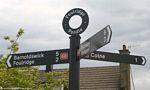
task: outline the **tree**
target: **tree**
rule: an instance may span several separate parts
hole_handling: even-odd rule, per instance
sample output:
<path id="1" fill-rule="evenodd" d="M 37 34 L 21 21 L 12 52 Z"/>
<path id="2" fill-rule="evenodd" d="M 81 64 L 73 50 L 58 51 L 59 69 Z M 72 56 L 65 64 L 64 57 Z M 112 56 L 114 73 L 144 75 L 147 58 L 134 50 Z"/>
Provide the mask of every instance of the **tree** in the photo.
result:
<path id="1" fill-rule="evenodd" d="M 11 39 L 10 36 L 5 36 L 4 39 L 9 41 L 10 43 L 10 47 L 9 45 L 7 49 L 10 50 L 10 55 L 12 52 L 15 53 L 19 50 L 19 44 L 17 42 L 19 38 L 23 35 L 24 31 L 22 28 L 20 28 L 16 36 L 16 39 Z"/>
<path id="2" fill-rule="evenodd" d="M 27 88 L 34 88 L 35 84 L 35 83 L 37 80 L 37 75 L 38 73 L 36 68 L 28 67 L 11 68 L 7 68 L 6 61 L 7 55 L 3 55 L 5 56 L 1 56 L 0 61 L 0 86 L 4 88 L 12 88 L 16 87 Z M 5 36 L 4 39 L 10 42 L 10 46 L 7 47 L 9 48 L 7 48 L 10 52 L 9 54 L 15 53 L 19 50 L 19 46 L 18 42 L 17 42 L 19 38 L 23 35 L 24 31 L 22 28 L 20 28 L 16 36 L 16 39 L 9 38 L 11 37 L 9 36 Z"/>

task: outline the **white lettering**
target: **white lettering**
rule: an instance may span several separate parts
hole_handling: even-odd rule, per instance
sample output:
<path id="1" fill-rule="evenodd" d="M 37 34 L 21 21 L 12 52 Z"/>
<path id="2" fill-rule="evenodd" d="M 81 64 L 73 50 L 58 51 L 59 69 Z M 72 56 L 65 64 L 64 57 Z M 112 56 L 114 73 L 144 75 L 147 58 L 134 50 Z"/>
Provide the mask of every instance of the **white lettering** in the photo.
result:
<path id="1" fill-rule="evenodd" d="M 69 19 L 67 18 L 71 16 L 71 15 L 76 13 L 77 14 L 82 15 L 80 16 L 85 16 L 85 13 L 81 10 L 72 10 L 72 11 L 68 13 L 65 17 L 65 18 Z"/>
<path id="2" fill-rule="evenodd" d="M 86 43 L 81 44 L 80 51 L 81 49 L 81 56 L 88 54 L 90 51 L 90 42 L 88 41 L 84 42 Z"/>
<path id="3" fill-rule="evenodd" d="M 90 42 L 89 41 L 82 44 L 81 45 L 81 50 L 85 48 L 90 47 Z"/>
<path id="4" fill-rule="evenodd" d="M 70 29 L 67 31 L 70 32 L 72 34 L 77 34 L 83 31 L 83 30 L 84 29 L 80 28 L 78 29 L 75 31 L 74 31 Z"/>
<path id="5" fill-rule="evenodd" d="M 104 59 L 105 59 L 105 55 L 102 55 L 98 53 L 97 54 L 93 53 L 91 53 L 91 57 L 93 58 Z"/>
<path id="6" fill-rule="evenodd" d="M 90 49 L 88 48 L 81 51 L 81 56 L 88 54 L 90 51 Z"/>
<path id="7" fill-rule="evenodd" d="M 28 65 L 33 65 L 34 64 L 34 60 L 28 60 L 24 61 L 23 60 L 19 61 L 13 61 L 13 66 L 17 66 Z"/>
<path id="8" fill-rule="evenodd" d="M 28 54 L 24 55 L 20 56 L 22 55 L 19 56 L 15 55 L 14 58 L 14 60 L 20 60 L 33 59 L 40 58 L 44 58 L 44 54 L 42 53 L 38 54 Z"/>

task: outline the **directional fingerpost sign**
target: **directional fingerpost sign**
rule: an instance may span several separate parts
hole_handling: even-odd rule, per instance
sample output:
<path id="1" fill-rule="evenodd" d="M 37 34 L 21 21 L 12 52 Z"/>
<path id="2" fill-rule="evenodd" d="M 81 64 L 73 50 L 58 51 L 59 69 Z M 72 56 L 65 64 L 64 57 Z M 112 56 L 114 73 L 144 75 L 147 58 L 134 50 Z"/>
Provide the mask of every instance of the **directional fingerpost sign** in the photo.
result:
<path id="1" fill-rule="evenodd" d="M 62 49 L 64 50 L 59 50 L 45 51 L 33 52 L 27 53 L 11 54 L 8 56 L 7 61 L 7 66 L 10 67 L 14 67 L 29 66 L 33 66 L 42 65 L 53 64 L 68 63 L 68 61 L 66 61 L 66 59 L 68 60 L 69 56 L 68 55 L 68 49 Z"/>
<path id="2" fill-rule="evenodd" d="M 81 44 L 80 49 L 81 57 L 83 57 L 93 52 L 94 51 L 95 51 L 100 48 L 109 43 L 111 39 L 112 32 L 110 26 L 109 25 L 107 26 L 97 33 L 91 37 Z"/>
<path id="3" fill-rule="evenodd" d="M 120 54 L 107 52 L 95 51 L 91 53 L 83 58 L 84 59 L 94 60 L 103 61 L 111 62 L 124 63 L 130 64 L 141 65 L 145 65 L 146 63 L 146 58 L 143 56 L 128 55 L 124 54 Z"/>

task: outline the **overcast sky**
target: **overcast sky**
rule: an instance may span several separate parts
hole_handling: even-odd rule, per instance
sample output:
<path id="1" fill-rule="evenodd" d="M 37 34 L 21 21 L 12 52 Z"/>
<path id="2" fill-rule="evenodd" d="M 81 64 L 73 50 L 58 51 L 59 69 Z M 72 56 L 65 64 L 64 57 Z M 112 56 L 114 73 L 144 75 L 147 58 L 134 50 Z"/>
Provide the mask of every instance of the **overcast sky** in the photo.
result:
<path id="1" fill-rule="evenodd" d="M 64 16 L 70 9 L 75 8 L 82 8 L 88 13 L 89 17 L 89 25 L 85 32 L 81 34 L 81 42 L 85 41 L 89 37 L 96 33 L 107 25 L 110 25 L 112 30 L 112 38 L 110 43 L 98 50 L 118 53 L 118 49 L 122 49 L 122 44 L 126 44 L 132 54 L 145 56 L 147 59 L 147 64 L 144 66 L 132 65 L 132 72 L 136 90 L 150 90 L 150 65 L 149 61 L 150 57 L 149 53 L 150 39 L 150 1 L 148 0 L 0 0 L 0 54 L 6 54 L 8 53 L 6 49 L 9 43 L 3 40 L 4 35 L 9 35 L 14 38 L 19 28 L 23 28 L 25 30 L 25 34 L 23 36 L 19 41 L 20 45 L 20 49 L 19 52 L 28 52 L 48 50 L 52 50 L 65 48 L 69 48 L 69 36 L 63 31 L 62 24 L 62 20 Z M 90 66 L 115 65 L 119 64 L 113 63 L 104 62 L 90 61 L 84 60 L 81 62 L 81 66 Z M 74 26 L 78 26 L 72 22 L 70 25 Z M 76 20 L 80 23 L 81 20 Z M 80 18 L 75 18 L 78 19 Z"/>

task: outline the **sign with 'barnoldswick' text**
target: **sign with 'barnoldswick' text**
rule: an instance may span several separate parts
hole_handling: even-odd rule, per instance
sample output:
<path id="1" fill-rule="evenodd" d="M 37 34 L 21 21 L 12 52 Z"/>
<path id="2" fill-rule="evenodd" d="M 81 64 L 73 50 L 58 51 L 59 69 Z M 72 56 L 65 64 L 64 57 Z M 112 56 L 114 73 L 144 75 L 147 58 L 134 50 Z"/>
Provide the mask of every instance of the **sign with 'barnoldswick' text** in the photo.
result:
<path id="1" fill-rule="evenodd" d="M 68 53 L 68 49 L 64 49 L 62 50 L 58 50 L 44 51 L 34 52 L 24 53 L 14 54 L 10 54 L 7 59 L 7 66 L 10 67 L 14 67 L 29 66 L 33 66 L 42 65 L 53 64 L 57 64 L 62 63 L 60 64 L 67 63 L 69 62 L 67 61 L 66 62 L 66 58 L 68 60 L 69 56 Z"/>

